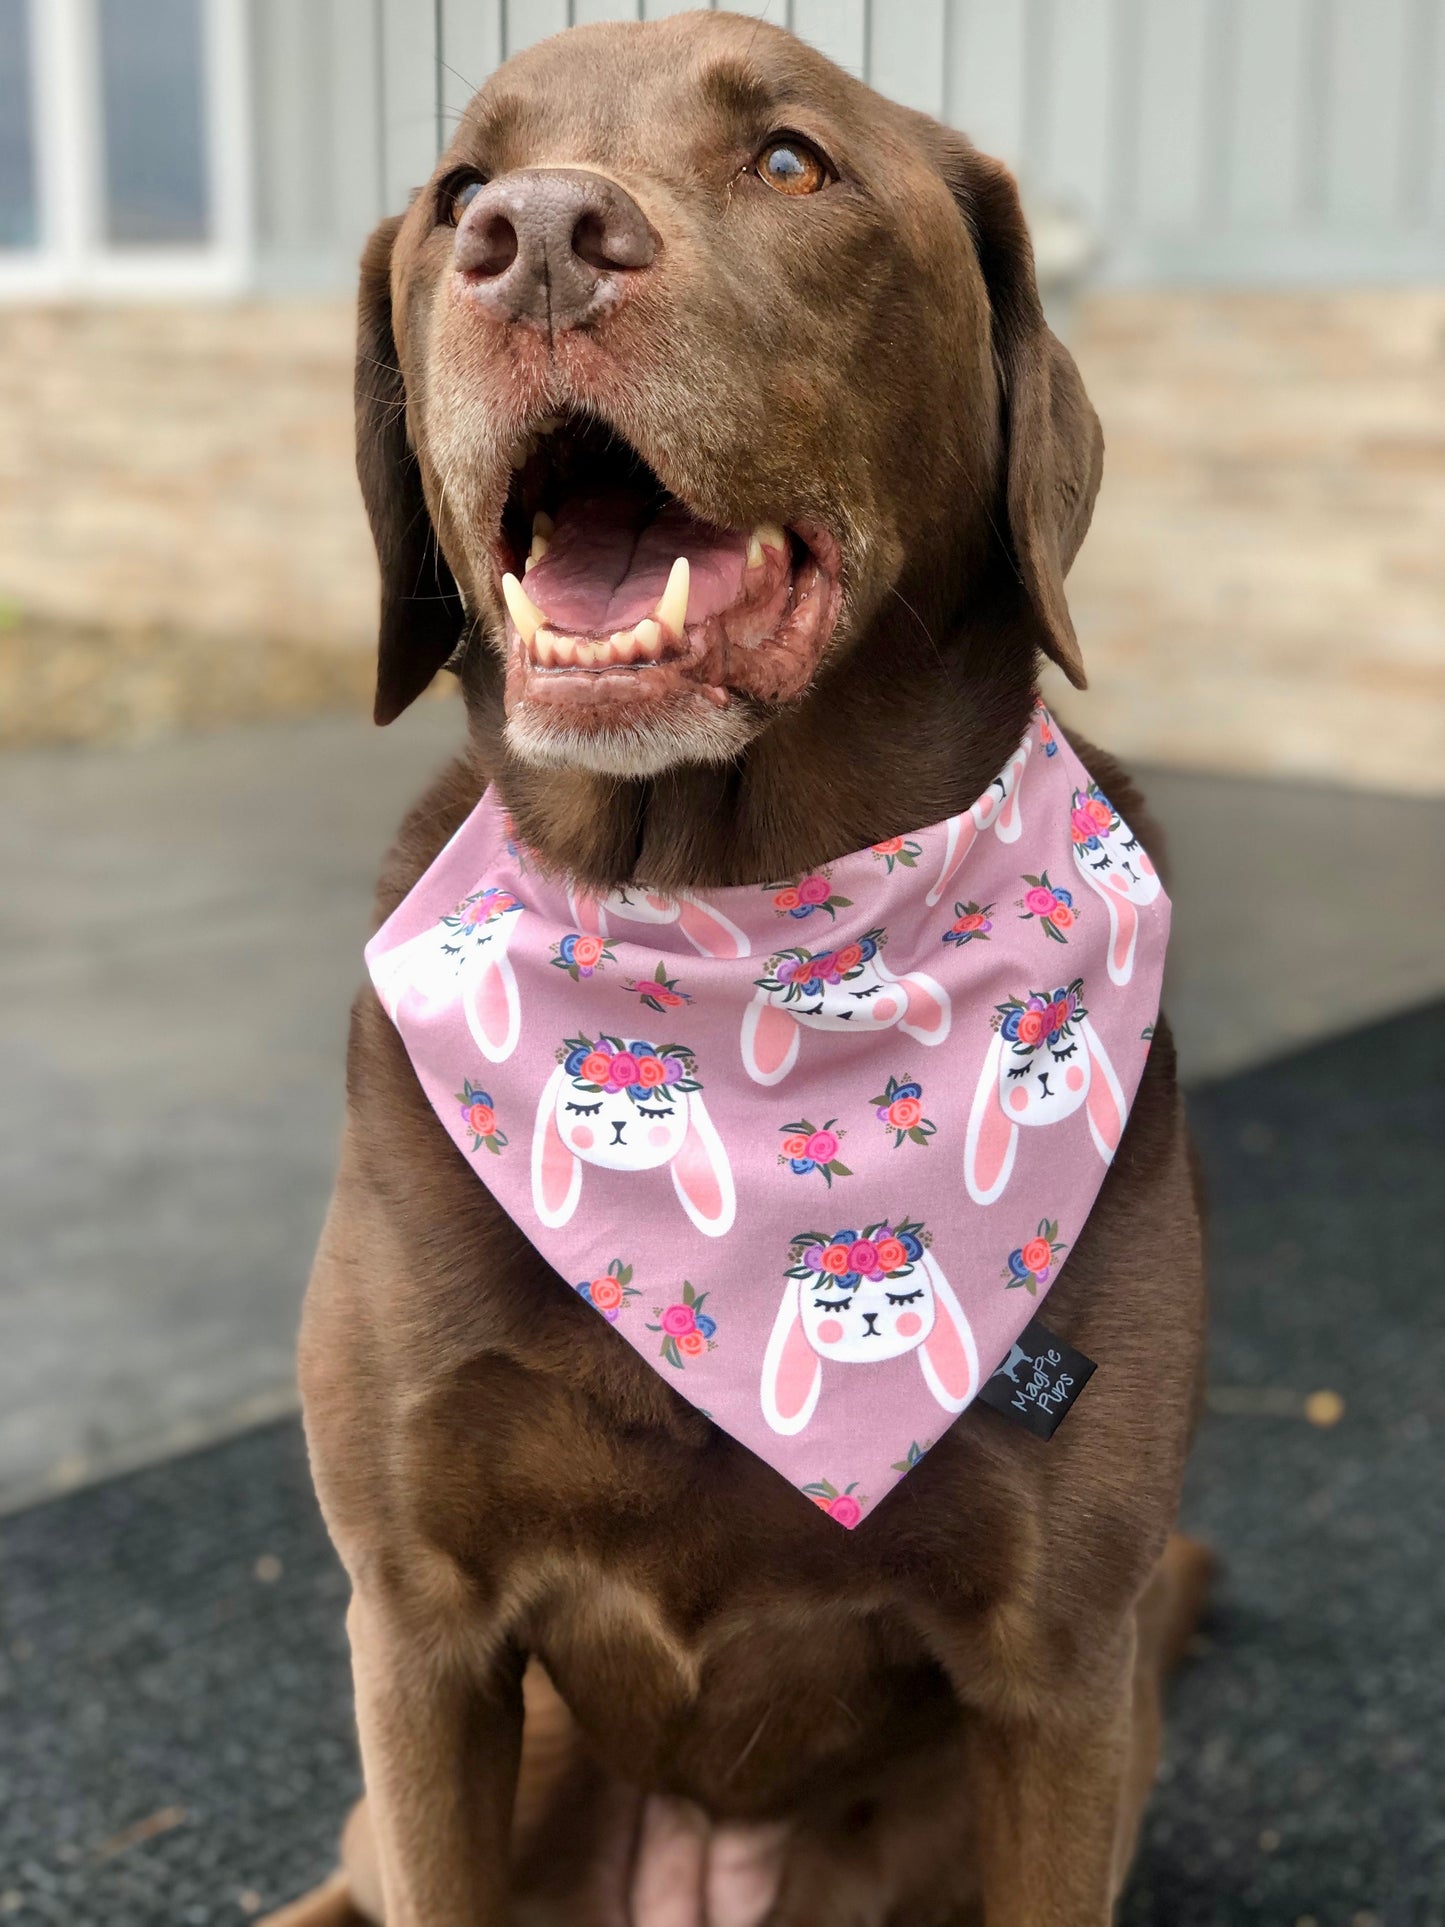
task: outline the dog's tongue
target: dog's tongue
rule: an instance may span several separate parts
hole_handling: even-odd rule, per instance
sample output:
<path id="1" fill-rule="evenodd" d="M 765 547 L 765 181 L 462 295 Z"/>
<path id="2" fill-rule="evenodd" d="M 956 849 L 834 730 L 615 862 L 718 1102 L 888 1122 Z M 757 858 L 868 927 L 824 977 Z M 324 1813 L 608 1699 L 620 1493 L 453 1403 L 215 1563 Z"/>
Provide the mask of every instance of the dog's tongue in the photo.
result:
<path id="1" fill-rule="evenodd" d="M 729 608 L 741 595 L 747 555 L 747 535 L 698 521 L 680 504 L 672 501 L 657 511 L 654 498 L 641 491 L 617 486 L 569 494 L 559 506 L 547 551 L 526 573 L 526 593 L 554 629 L 566 635 L 600 636 L 628 629 L 654 612 L 677 556 L 686 555 L 690 566 L 688 625 Z"/>

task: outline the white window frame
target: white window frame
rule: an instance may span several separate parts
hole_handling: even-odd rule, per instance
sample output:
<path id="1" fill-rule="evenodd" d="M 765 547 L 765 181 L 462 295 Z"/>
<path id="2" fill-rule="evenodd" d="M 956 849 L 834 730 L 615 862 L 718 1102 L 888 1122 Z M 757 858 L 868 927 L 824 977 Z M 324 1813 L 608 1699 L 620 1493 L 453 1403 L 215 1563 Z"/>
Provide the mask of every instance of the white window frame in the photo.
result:
<path id="1" fill-rule="evenodd" d="M 0 301 L 74 297 L 133 299 L 233 295 L 250 285 L 254 252 L 246 0 L 200 0 L 204 52 L 202 122 L 207 148 L 210 194 L 210 239 L 198 245 L 117 248 L 105 240 L 97 12 L 95 0 L 28 0 L 39 244 L 33 249 L 0 249 Z"/>

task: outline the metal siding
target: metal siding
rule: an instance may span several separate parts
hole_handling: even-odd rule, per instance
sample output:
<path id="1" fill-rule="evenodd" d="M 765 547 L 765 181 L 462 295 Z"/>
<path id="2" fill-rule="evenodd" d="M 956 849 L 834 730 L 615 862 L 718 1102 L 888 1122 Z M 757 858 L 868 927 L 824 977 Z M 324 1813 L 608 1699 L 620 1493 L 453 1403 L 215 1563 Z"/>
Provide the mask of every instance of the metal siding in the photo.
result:
<path id="1" fill-rule="evenodd" d="M 618 19 L 635 21 L 641 18 L 641 8 L 637 0 L 591 0 L 573 0 L 573 24 L 588 24 Z"/>
<path id="2" fill-rule="evenodd" d="M 1402 197 L 1408 91 L 1399 86 L 1408 71 L 1411 0 L 1334 0 L 1328 20 L 1328 117 L 1320 156 L 1322 208 L 1345 224 L 1387 221 L 1398 217 Z"/>
<path id="3" fill-rule="evenodd" d="M 1136 82 L 1135 145 L 1127 164 L 1128 199 L 1121 211 L 1124 218 L 1148 227 L 1191 228 L 1202 219 L 1206 202 L 1209 149 L 1214 130 L 1207 91 L 1198 82 L 1209 66 L 1209 13 L 1218 0 L 1179 0 L 1162 7 L 1143 1 Z"/>
<path id="4" fill-rule="evenodd" d="M 792 0 L 792 29 L 853 75 L 863 78 L 867 60 L 867 0 Z"/>
<path id="5" fill-rule="evenodd" d="M 947 117 L 971 137 L 980 148 L 1017 168 L 1023 155 L 1025 127 L 1025 72 L 1028 0 L 954 0 L 946 82 Z"/>
<path id="6" fill-rule="evenodd" d="M 747 0 L 746 10 L 791 26 L 842 64 L 908 104 L 942 115 L 1017 168 L 1030 194 L 1083 213 L 1101 237 L 1105 273 L 1121 278 L 1280 279 L 1445 278 L 1445 0 L 908 0 Z M 501 58 L 572 21 L 674 13 L 696 0 L 307 0 L 251 0 L 258 249 L 271 281 L 348 276 L 361 235 L 382 210 L 398 211 L 430 171 L 438 141 Z"/>
<path id="7" fill-rule="evenodd" d="M 441 0 L 441 57 L 443 64 L 441 78 L 442 114 L 448 140 L 456 119 L 503 58 L 503 0 Z"/>
<path id="8" fill-rule="evenodd" d="M 387 212 L 403 212 L 415 190 L 428 179 L 436 158 L 438 122 L 438 79 L 436 33 L 436 9 L 433 0 L 382 0 L 382 42 L 381 91 L 383 175 Z"/>
<path id="9" fill-rule="evenodd" d="M 947 0 L 909 0 L 908 7 L 886 6 L 874 0 L 868 10 L 867 77 L 872 85 L 909 106 L 934 115 L 942 115 L 944 108 L 944 85 Z"/>
<path id="10" fill-rule="evenodd" d="M 505 11 L 505 46 L 508 57 L 540 40 L 565 29 L 571 24 L 568 0 L 507 0 Z"/>

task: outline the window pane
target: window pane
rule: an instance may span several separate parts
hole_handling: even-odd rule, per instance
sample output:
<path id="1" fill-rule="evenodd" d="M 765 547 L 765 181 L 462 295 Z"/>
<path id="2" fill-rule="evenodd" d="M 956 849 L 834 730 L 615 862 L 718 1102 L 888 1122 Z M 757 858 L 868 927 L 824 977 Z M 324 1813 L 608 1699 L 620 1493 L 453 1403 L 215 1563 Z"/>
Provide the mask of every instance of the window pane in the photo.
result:
<path id="1" fill-rule="evenodd" d="M 204 120 L 204 69 L 200 0 L 99 0 L 100 73 L 104 127 L 105 236 L 118 245 L 169 245 L 205 242 L 209 228 L 209 189 Z"/>
<path id="2" fill-rule="evenodd" d="M 34 247 L 39 240 L 27 0 L 0 0 L 0 249 Z"/>

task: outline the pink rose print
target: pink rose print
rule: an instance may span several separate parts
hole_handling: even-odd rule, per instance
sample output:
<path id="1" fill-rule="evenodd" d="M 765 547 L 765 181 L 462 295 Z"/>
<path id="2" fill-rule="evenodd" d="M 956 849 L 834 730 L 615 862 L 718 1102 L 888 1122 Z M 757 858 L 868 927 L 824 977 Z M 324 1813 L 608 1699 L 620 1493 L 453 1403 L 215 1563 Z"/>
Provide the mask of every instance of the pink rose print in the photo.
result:
<path id="1" fill-rule="evenodd" d="M 579 1295 L 601 1313 L 610 1323 L 616 1323 L 620 1312 L 629 1300 L 638 1297 L 641 1293 L 632 1285 L 633 1267 L 616 1257 L 601 1277 L 579 1283 L 575 1288 Z"/>
<path id="2" fill-rule="evenodd" d="M 464 1080 L 463 1091 L 455 1094 L 461 1108 L 461 1117 L 473 1138 L 472 1151 L 484 1148 L 498 1156 L 508 1141 L 507 1135 L 499 1129 L 491 1096 L 479 1087 L 474 1087 L 469 1080 Z"/>
<path id="3" fill-rule="evenodd" d="M 826 872 L 814 872 L 804 876 L 795 883 L 776 890 L 769 889 L 775 910 L 796 919 L 806 918 L 821 909 L 834 918 L 838 909 L 851 906 L 852 900 L 833 892 Z"/>
<path id="4" fill-rule="evenodd" d="M 837 1523 L 850 1530 L 857 1526 L 863 1515 L 863 1495 L 856 1495 L 857 1481 L 852 1482 L 842 1492 L 826 1479 L 812 1482 L 801 1488 L 805 1495 L 811 1498 L 815 1504 Z"/>
<path id="5" fill-rule="evenodd" d="M 657 1310 L 657 1323 L 649 1322 L 648 1329 L 661 1334 L 660 1356 L 675 1369 L 684 1370 L 688 1360 L 698 1358 L 715 1347 L 716 1321 L 702 1309 L 709 1294 L 696 1292 L 690 1282 L 684 1281 L 680 1300 Z"/>
<path id="6" fill-rule="evenodd" d="M 830 1189 L 835 1177 L 852 1176 L 852 1170 L 838 1158 L 841 1132 L 835 1131 L 836 1119 L 829 1119 L 823 1127 L 816 1127 L 809 1120 L 803 1119 L 784 1126 L 779 1162 L 786 1163 L 796 1175 L 805 1176 L 817 1171 Z"/>
<path id="7" fill-rule="evenodd" d="M 1077 916 L 1071 891 L 1052 884 L 1046 870 L 1037 876 L 1025 875 L 1022 880 L 1029 886 L 1022 898 L 1017 900 L 1022 920 L 1036 920 L 1047 938 L 1060 943 L 1067 942 L 1066 932 L 1073 926 Z"/>
<path id="8" fill-rule="evenodd" d="M 870 1099 L 877 1117 L 894 1135 L 894 1149 L 909 1141 L 925 1146 L 936 1131 L 936 1125 L 924 1115 L 921 1102 L 922 1086 L 915 1080 L 890 1076 L 883 1091 Z"/>
<path id="9" fill-rule="evenodd" d="M 1002 1274 L 1009 1289 L 1023 1287 L 1032 1296 L 1036 1296 L 1038 1287 L 1049 1283 L 1057 1266 L 1059 1255 L 1067 1246 L 1058 1237 L 1058 1220 L 1040 1219 L 1036 1234 L 1011 1253 Z"/>

